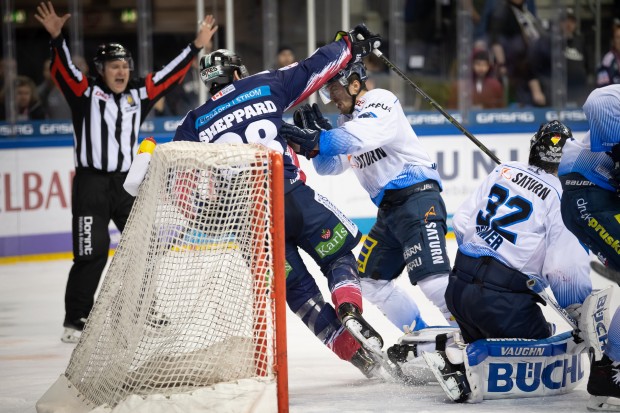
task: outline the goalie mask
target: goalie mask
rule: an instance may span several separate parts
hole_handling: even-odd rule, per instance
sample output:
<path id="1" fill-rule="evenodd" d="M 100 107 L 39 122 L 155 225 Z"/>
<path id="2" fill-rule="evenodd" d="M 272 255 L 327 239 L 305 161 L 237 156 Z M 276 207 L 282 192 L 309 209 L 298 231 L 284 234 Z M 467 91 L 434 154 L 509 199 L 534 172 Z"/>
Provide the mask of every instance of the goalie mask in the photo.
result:
<path id="1" fill-rule="evenodd" d="M 562 149 L 567 140 L 573 139 L 571 130 L 559 121 L 555 120 L 541 125 L 539 131 L 530 139 L 530 145 L 529 164 L 543 168 L 548 172 L 554 172 L 558 168 L 562 155 Z"/>
<path id="2" fill-rule="evenodd" d="M 319 90 L 319 94 L 324 104 L 328 104 L 331 100 L 329 89 L 329 85 L 337 81 L 346 89 L 350 82 L 357 79 L 361 84 L 361 89 L 365 89 L 365 82 L 368 78 L 365 66 L 362 62 L 354 62 L 347 65 L 347 66 L 339 71 L 337 75 L 332 78 Z"/>
<path id="3" fill-rule="evenodd" d="M 215 94 L 225 86 L 233 82 L 234 78 L 234 72 L 238 70 L 240 78 L 244 78 L 249 76 L 247 69 L 242 63 L 241 58 L 231 51 L 226 49 L 220 49 L 202 57 L 200 61 L 200 75 L 201 79 L 211 94 Z"/>

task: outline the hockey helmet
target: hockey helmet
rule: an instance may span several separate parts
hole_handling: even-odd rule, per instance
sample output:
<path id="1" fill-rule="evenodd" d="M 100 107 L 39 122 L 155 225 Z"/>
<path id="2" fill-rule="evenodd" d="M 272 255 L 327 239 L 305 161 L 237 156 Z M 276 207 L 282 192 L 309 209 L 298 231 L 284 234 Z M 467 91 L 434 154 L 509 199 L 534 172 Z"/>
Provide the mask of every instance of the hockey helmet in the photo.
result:
<path id="1" fill-rule="evenodd" d="M 107 43 L 99 46 L 94 59 L 95 66 L 98 73 L 102 74 L 103 72 L 105 62 L 119 60 L 126 61 L 129 65 L 129 69 L 131 72 L 134 68 L 133 60 L 130 51 L 119 43 Z"/>
<path id="2" fill-rule="evenodd" d="M 365 86 L 365 82 L 368 78 L 367 72 L 363 62 L 359 61 L 357 62 L 350 62 L 346 67 L 342 69 L 319 90 L 319 94 L 324 104 L 328 104 L 331 100 L 329 89 L 329 85 L 336 81 L 346 88 L 352 80 L 359 80 L 363 89 Z M 352 79 L 355 74 L 356 78 Z"/>
<path id="3" fill-rule="evenodd" d="M 536 134 L 531 137 L 530 144 L 529 164 L 541 167 L 544 169 L 552 168 L 557 168 L 560 162 L 562 154 L 562 149 L 567 140 L 573 139 L 571 130 L 565 125 L 558 120 L 554 120 L 545 124 L 542 124 Z"/>
<path id="4" fill-rule="evenodd" d="M 233 82 L 234 78 L 234 71 L 239 71 L 241 79 L 250 75 L 247 69 L 243 64 L 241 58 L 232 51 L 225 49 L 219 49 L 202 57 L 200 61 L 200 75 L 201 79 L 211 94 L 216 93 L 225 86 Z"/>

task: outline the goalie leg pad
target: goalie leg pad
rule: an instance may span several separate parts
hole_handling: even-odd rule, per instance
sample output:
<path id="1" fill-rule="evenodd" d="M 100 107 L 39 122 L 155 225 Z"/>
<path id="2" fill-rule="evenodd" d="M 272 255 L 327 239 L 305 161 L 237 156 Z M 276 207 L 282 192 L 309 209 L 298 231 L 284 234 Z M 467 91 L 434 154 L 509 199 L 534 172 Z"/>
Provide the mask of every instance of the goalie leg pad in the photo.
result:
<path id="1" fill-rule="evenodd" d="M 578 386 L 585 375 L 584 369 L 586 357 L 584 344 L 576 345 L 570 331 L 546 339 L 536 340 L 514 339 L 493 339 L 479 340 L 468 345 L 465 350 L 465 367 L 472 394 L 468 401 L 475 402 L 484 399 L 497 399 L 547 396 L 568 393 Z"/>
<path id="2" fill-rule="evenodd" d="M 579 331 L 579 336 L 594 353 L 595 360 L 600 360 L 603 355 L 603 350 L 608 340 L 608 330 L 610 323 L 609 306 L 611 299 L 612 286 L 603 289 L 593 291 L 584 301 L 581 307 L 578 323 Z"/>

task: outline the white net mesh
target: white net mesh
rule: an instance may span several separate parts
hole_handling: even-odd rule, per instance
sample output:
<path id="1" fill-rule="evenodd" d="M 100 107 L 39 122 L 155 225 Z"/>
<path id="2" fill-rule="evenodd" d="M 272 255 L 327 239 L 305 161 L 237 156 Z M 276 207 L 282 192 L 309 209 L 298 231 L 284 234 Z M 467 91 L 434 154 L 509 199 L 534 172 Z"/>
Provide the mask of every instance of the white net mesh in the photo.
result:
<path id="1" fill-rule="evenodd" d="M 174 394 L 221 382 L 256 377 L 262 379 L 273 377 L 274 316 L 269 281 L 272 270 L 270 223 L 270 160 L 268 151 L 261 146 L 176 142 L 157 146 L 155 152 L 97 300 L 80 341 L 73 354 L 65 375 L 90 404 L 114 406 L 128 395 Z"/>

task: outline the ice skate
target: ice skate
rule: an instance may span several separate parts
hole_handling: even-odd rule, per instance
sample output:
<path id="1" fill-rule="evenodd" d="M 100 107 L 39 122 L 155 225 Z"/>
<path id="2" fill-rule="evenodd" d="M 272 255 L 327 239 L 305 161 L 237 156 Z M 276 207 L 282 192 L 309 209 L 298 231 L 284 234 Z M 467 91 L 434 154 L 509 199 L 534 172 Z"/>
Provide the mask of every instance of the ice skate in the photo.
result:
<path id="1" fill-rule="evenodd" d="M 66 322 L 64 324 L 64 328 L 63 332 L 61 336 L 61 341 L 65 343 L 74 344 L 78 343 L 82 333 L 82 331 L 86 322 L 86 318 L 81 318 L 77 321 L 72 323 Z"/>
<path id="2" fill-rule="evenodd" d="M 592 362 L 587 388 L 588 393 L 591 395 L 586 408 L 590 411 L 611 411 L 620 412 L 620 362 L 614 362 L 604 354 L 601 360 Z"/>
<path id="3" fill-rule="evenodd" d="M 399 367 L 401 372 L 401 380 L 405 383 L 411 385 L 423 385 L 435 381 L 435 377 L 418 350 L 418 344 L 395 344 L 387 349 L 387 355 L 390 361 Z"/>
<path id="4" fill-rule="evenodd" d="M 446 335 L 439 335 L 436 340 L 437 346 L 435 352 L 429 352 L 423 353 L 423 356 L 434 375 L 446 394 L 454 401 L 459 403 L 466 401 L 471 391 L 466 378 L 465 368 L 463 364 L 456 365 L 450 362 L 446 354 L 445 347 L 447 339 Z"/>
<path id="5" fill-rule="evenodd" d="M 383 345 L 383 339 L 362 316 L 356 306 L 350 303 L 342 303 L 338 309 L 338 316 L 344 326 L 353 336 L 357 340 L 367 349 L 371 348 L 381 352 Z"/>
<path id="6" fill-rule="evenodd" d="M 354 354 L 355 355 L 351 358 L 350 362 L 362 372 L 369 379 L 382 377 L 379 371 L 381 366 L 372 356 L 371 354 L 362 347 Z"/>

